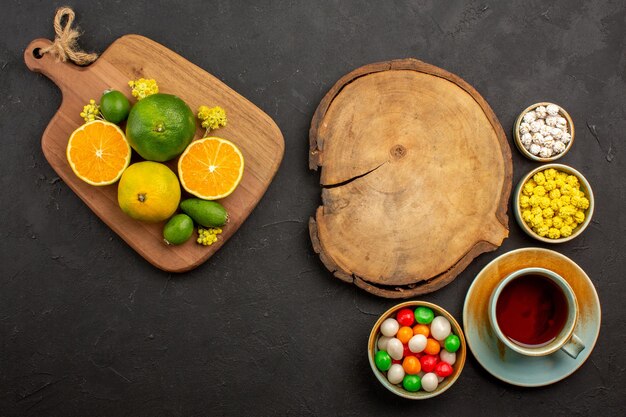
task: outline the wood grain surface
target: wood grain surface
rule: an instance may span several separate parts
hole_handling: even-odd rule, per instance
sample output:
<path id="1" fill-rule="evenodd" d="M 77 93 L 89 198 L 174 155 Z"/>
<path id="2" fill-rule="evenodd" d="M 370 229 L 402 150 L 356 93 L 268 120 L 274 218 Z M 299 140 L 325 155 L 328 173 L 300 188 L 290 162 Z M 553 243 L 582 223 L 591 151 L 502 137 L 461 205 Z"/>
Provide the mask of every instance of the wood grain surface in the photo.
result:
<path id="1" fill-rule="evenodd" d="M 24 60 L 29 69 L 46 75 L 60 88 L 63 98 L 61 106 L 50 122 L 42 137 L 42 148 L 47 160 L 60 177 L 102 220 L 143 257 L 158 268 L 172 272 L 183 272 L 197 267 L 215 253 L 234 233 L 248 216 L 262 197 L 277 171 L 284 153 L 284 141 L 280 130 L 270 117 L 253 104 L 213 76 L 160 44 L 139 35 L 126 35 L 117 40 L 91 65 L 82 68 L 70 63 L 57 62 L 50 54 L 41 56 L 37 51 L 51 44 L 50 40 L 38 39 L 30 43 L 24 53 Z M 103 187 L 92 187 L 75 176 L 66 160 L 65 152 L 70 133 L 84 122 L 79 115 L 84 104 L 90 99 L 98 100 L 105 89 L 112 88 L 124 92 L 133 103 L 127 81 L 143 77 L 156 79 L 161 92 L 178 95 L 195 111 L 201 104 L 222 106 L 228 113 L 229 125 L 212 133 L 233 141 L 242 151 L 246 166 L 242 181 L 234 193 L 220 201 L 228 210 L 230 219 L 217 243 L 207 247 L 196 244 L 193 238 L 181 246 L 165 246 L 162 237 L 163 223 L 151 224 L 133 220 L 120 210 L 117 203 L 117 184 Z M 205 131 L 198 125 L 196 139 L 201 137 Z M 176 172 L 176 159 L 166 163 Z M 141 159 L 135 154 L 132 163 Z"/>
<path id="2" fill-rule="evenodd" d="M 487 103 L 469 84 L 449 72 L 414 59 L 369 64 L 357 69 L 339 80 L 322 100 L 313 118 L 310 131 L 310 169 L 321 167 L 322 204 L 309 224 L 314 249 L 335 276 L 380 296 L 402 298 L 433 291 L 449 283 L 479 254 L 496 249 L 508 234 L 507 204 L 511 189 L 512 166 L 510 149 L 501 125 Z"/>

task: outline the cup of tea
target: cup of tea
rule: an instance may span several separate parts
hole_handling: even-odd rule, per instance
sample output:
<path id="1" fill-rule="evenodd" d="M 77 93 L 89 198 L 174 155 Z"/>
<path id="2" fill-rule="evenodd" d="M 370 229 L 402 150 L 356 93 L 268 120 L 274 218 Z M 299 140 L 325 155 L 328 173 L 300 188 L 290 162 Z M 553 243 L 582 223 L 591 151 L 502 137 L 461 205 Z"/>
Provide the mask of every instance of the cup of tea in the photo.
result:
<path id="1" fill-rule="evenodd" d="M 582 341 L 573 333 L 578 317 L 578 308 L 575 294 L 569 284 L 559 275 L 552 271 L 542 268 L 525 268 L 514 272 L 508 276 L 497 285 L 490 298 L 489 311 L 490 323 L 498 338 L 511 350 L 527 356 L 542 356 L 551 354 L 560 349 L 575 359 L 585 347 Z"/>

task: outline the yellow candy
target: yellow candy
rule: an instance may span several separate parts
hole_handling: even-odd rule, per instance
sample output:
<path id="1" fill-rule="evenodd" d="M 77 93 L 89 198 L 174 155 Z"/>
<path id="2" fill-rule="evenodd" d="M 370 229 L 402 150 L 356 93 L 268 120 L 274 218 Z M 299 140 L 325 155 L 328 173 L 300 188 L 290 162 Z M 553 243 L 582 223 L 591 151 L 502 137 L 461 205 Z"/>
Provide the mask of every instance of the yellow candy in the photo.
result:
<path id="1" fill-rule="evenodd" d="M 524 210 L 522 213 L 522 218 L 526 223 L 530 223 L 533 216 L 531 212 L 531 210 Z"/>
<path id="2" fill-rule="evenodd" d="M 528 199 L 529 205 L 534 208 L 534 207 L 538 207 L 540 202 L 540 198 L 537 196 L 533 194 Z"/>
<path id="3" fill-rule="evenodd" d="M 520 198 L 520 206 L 521 208 L 525 208 L 529 207 L 529 197 L 525 195 L 522 195 Z"/>
<path id="4" fill-rule="evenodd" d="M 533 193 L 535 195 L 536 195 L 540 197 L 545 196 L 546 192 L 545 188 L 542 186 L 538 186 L 534 188 Z"/>
<path id="5" fill-rule="evenodd" d="M 556 187 L 556 183 L 554 180 L 550 179 L 551 180 L 547 180 L 544 186 L 546 191 L 551 191 L 555 189 Z"/>
<path id="6" fill-rule="evenodd" d="M 553 227 L 559 229 L 564 226 L 564 222 L 562 218 L 559 217 L 555 217 L 552 219 L 553 223 Z"/>
<path id="7" fill-rule="evenodd" d="M 534 216 L 541 215 L 542 213 L 542 209 L 539 207 L 535 207 L 531 209 L 531 214 Z"/>
<path id="8" fill-rule="evenodd" d="M 561 234 L 560 230 L 556 228 L 553 227 L 549 229 L 548 233 L 548 237 L 552 239 L 556 239 L 560 238 Z"/>
<path id="9" fill-rule="evenodd" d="M 582 223 L 585 219 L 585 213 L 579 210 L 574 215 L 574 219 L 578 224 Z"/>
<path id="10" fill-rule="evenodd" d="M 544 218 L 548 219 L 553 217 L 554 216 L 554 212 L 550 207 L 546 207 L 548 208 L 543 209 L 542 213 Z"/>
<path id="11" fill-rule="evenodd" d="M 560 233 L 562 237 L 567 237 L 571 236 L 572 232 L 572 228 L 569 226 L 565 225 L 560 229 Z"/>
<path id="12" fill-rule="evenodd" d="M 551 202 L 549 198 L 544 196 L 545 197 L 541 197 L 540 201 L 539 206 L 543 209 L 550 207 L 550 204 Z"/>
<path id="13" fill-rule="evenodd" d="M 539 172 L 533 176 L 533 179 L 537 185 L 542 185 L 545 183 L 546 179 L 543 173 L 544 172 Z"/>

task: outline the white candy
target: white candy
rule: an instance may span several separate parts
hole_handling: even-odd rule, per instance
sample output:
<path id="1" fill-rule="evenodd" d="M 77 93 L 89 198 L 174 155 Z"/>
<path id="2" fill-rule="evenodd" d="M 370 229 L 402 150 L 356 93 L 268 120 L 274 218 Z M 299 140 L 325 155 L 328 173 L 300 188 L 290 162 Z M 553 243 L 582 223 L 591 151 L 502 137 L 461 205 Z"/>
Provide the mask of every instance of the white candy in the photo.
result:
<path id="1" fill-rule="evenodd" d="M 404 347 L 402 343 L 399 339 L 395 338 L 391 338 L 387 343 L 387 352 L 391 357 L 392 359 L 399 360 L 403 358 L 404 351 Z"/>
<path id="2" fill-rule="evenodd" d="M 551 116 L 555 116 L 557 115 L 559 111 L 559 107 L 557 105 L 553 104 L 549 104 L 546 108 L 547 113 Z"/>
<path id="3" fill-rule="evenodd" d="M 547 112 L 546 107 L 542 106 L 538 106 L 535 110 L 536 116 L 540 118 L 544 118 L 547 116 Z"/>
<path id="4" fill-rule="evenodd" d="M 563 126 L 567 125 L 567 120 L 563 117 L 558 117 L 557 120 L 557 126 L 559 126 L 559 125 Z"/>
<path id="5" fill-rule="evenodd" d="M 540 134 L 540 133 L 536 133 L 532 135 L 532 143 L 540 145 L 543 141 L 543 135 Z"/>
<path id="6" fill-rule="evenodd" d="M 545 123 L 549 126 L 555 127 L 557 123 L 557 119 L 559 119 L 555 116 L 549 116 L 545 118 Z"/>
<path id="7" fill-rule="evenodd" d="M 396 320 L 392 318 L 387 319 L 382 322 L 380 329 L 381 332 L 384 336 L 391 337 L 395 336 L 399 329 L 399 324 Z"/>
<path id="8" fill-rule="evenodd" d="M 451 326 L 449 321 L 445 317 L 441 316 L 436 316 L 431 323 L 431 327 L 430 331 L 433 338 L 439 341 L 443 340 L 450 335 L 451 331 Z"/>
<path id="9" fill-rule="evenodd" d="M 542 125 L 540 131 L 538 132 L 545 136 L 548 135 L 550 135 L 552 128 L 552 127 L 546 125 Z"/>
<path id="10" fill-rule="evenodd" d="M 534 122 L 530 123 L 530 131 L 534 133 L 536 133 L 540 131 L 541 129 L 541 124 L 537 121 L 532 121 Z"/>
<path id="11" fill-rule="evenodd" d="M 425 391 L 430 392 L 434 391 L 437 387 L 439 383 L 438 378 L 436 374 L 431 372 L 426 374 L 422 377 L 421 382 L 422 387 Z"/>
<path id="12" fill-rule="evenodd" d="M 535 143 L 533 143 L 530 147 L 529 152 L 534 155 L 538 155 L 541 149 L 541 146 Z"/>
<path id="13" fill-rule="evenodd" d="M 379 350 L 384 350 L 386 351 L 388 341 L 390 340 L 390 337 L 384 336 L 380 336 L 378 340 L 377 345 Z"/>
<path id="14" fill-rule="evenodd" d="M 543 119 L 537 119 L 536 121 L 542 126 L 546 125 L 545 124 L 545 120 Z"/>
<path id="15" fill-rule="evenodd" d="M 418 353 L 423 351 L 425 348 L 427 344 L 427 338 L 422 334 L 419 334 L 415 335 L 409 340 L 408 345 L 410 351 L 414 353 Z"/>
<path id="16" fill-rule="evenodd" d="M 556 127 L 552 127 L 554 128 L 551 128 L 550 133 L 556 140 L 557 138 L 557 140 L 562 138 L 564 131 Z"/>
<path id="17" fill-rule="evenodd" d="M 520 139 L 522 144 L 526 147 L 529 146 L 532 142 L 532 136 L 530 133 L 526 133 L 522 135 Z"/>
<path id="18" fill-rule="evenodd" d="M 405 375 L 405 372 L 401 364 L 392 364 L 390 368 L 387 373 L 387 378 L 391 384 L 398 384 L 402 382 Z"/>
<path id="19" fill-rule="evenodd" d="M 566 150 L 566 145 L 561 141 L 555 141 L 553 145 L 553 150 L 555 154 L 557 154 L 561 153 Z"/>
<path id="20" fill-rule="evenodd" d="M 536 114 L 534 111 L 530 111 L 524 115 L 523 120 L 524 122 L 531 123 L 537 119 Z"/>
<path id="21" fill-rule="evenodd" d="M 525 134 L 530 132 L 530 124 L 526 122 L 524 122 L 520 124 L 520 129 L 519 129 L 521 134 Z"/>
<path id="22" fill-rule="evenodd" d="M 444 349 L 445 350 L 441 350 L 440 355 L 439 353 L 441 361 L 445 362 L 452 366 L 456 361 L 456 353 L 452 352 L 448 352 L 448 351 Z"/>
<path id="23" fill-rule="evenodd" d="M 552 136 L 544 136 L 542 143 L 542 146 L 552 148 L 554 143 L 554 138 L 553 140 Z"/>
<path id="24" fill-rule="evenodd" d="M 544 146 L 545 147 L 541 147 L 539 154 L 540 157 L 544 158 L 548 158 L 552 156 L 553 155 L 553 151 L 552 147 L 548 147 Z"/>
<path id="25" fill-rule="evenodd" d="M 570 134 L 566 132 L 562 135 L 561 141 L 565 144 L 569 143 L 571 140 L 571 134 Z"/>

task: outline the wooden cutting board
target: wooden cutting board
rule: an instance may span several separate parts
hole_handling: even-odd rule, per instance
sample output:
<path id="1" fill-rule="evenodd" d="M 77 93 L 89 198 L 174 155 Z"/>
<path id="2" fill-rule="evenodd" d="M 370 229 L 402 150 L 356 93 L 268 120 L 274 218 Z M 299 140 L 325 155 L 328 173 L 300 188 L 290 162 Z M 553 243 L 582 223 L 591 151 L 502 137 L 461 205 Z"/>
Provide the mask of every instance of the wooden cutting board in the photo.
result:
<path id="1" fill-rule="evenodd" d="M 91 65 L 82 68 L 70 63 L 57 62 L 50 54 L 41 55 L 37 52 L 52 43 L 45 39 L 36 39 L 25 49 L 24 60 L 30 70 L 44 74 L 60 87 L 63 98 L 61 106 L 46 128 L 42 138 L 42 149 L 47 160 L 60 177 L 102 220 L 143 257 L 158 268 L 172 272 L 182 272 L 195 268 L 215 253 L 236 231 L 258 203 L 275 175 L 284 154 L 284 141 L 280 130 L 270 117 L 249 101 L 210 74 L 160 44 L 139 35 L 127 35 L 118 39 Z M 76 177 L 67 162 L 65 152 L 70 134 L 85 121 L 78 115 L 89 99 L 98 100 L 105 89 L 112 88 L 124 92 L 133 103 L 127 81 L 142 78 L 156 78 L 161 92 L 179 95 L 195 112 L 200 105 L 221 106 L 227 111 L 229 123 L 227 127 L 216 130 L 213 134 L 231 140 L 241 149 L 245 160 L 245 170 L 241 183 L 232 195 L 220 201 L 228 210 L 230 219 L 217 243 L 207 247 L 194 243 L 196 235 L 182 246 L 165 246 L 162 237 L 163 223 L 151 224 L 133 220 L 120 210 L 117 203 L 117 184 L 103 187 L 90 186 Z M 202 137 L 204 130 L 198 125 L 196 138 Z M 167 163 L 176 173 L 176 159 Z M 141 159 L 135 154 L 132 163 Z"/>
<path id="2" fill-rule="evenodd" d="M 310 169 L 321 167 L 322 204 L 310 221 L 309 228 L 314 249 L 328 269 L 337 277 L 377 295 L 393 298 L 404 298 L 433 291 L 449 283 L 479 254 L 496 249 L 508 234 L 507 204 L 511 189 L 512 166 L 510 149 L 502 127 L 488 104 L 474 88 L 457 76 L 437 67 L 412 59 L 406 59 L 367 65 L 357 69 L 340 79 L 322 100 L 313 118 L 310 131 Z"/>

